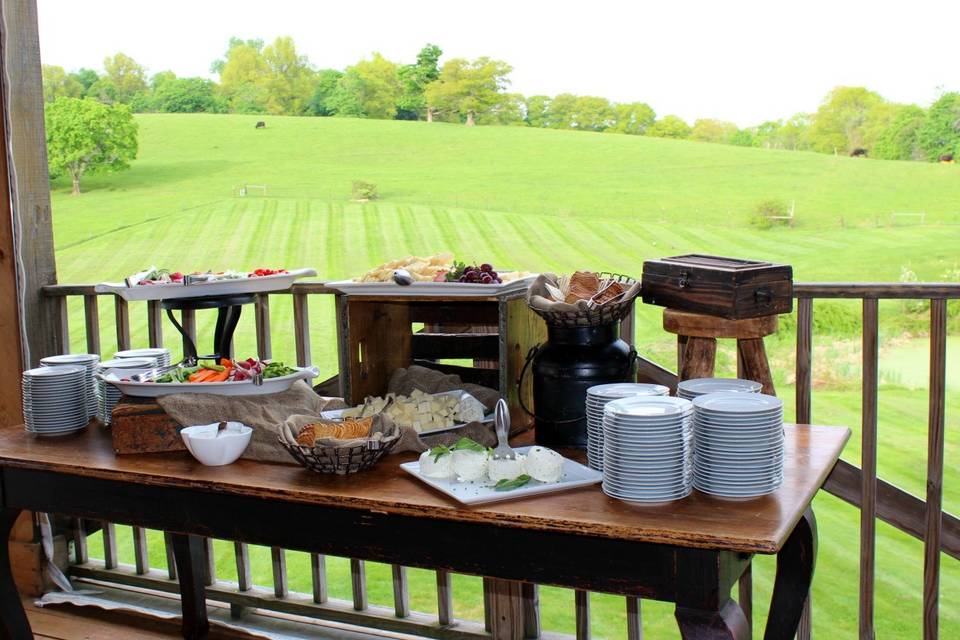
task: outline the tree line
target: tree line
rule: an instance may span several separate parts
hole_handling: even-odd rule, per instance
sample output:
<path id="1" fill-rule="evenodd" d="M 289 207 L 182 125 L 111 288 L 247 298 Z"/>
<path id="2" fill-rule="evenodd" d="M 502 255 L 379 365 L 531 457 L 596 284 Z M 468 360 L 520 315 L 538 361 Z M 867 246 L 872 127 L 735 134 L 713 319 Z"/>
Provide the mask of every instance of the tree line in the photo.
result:
<path id="1" fill-rule="evenodd" d="M 817 110 L 743 129 L 728 121 L 704 118 L 689 124 L 675 114 L 659 117 L 647 102 L 614 103 L 602 97 L 569 94 L 525 96 L 509 91 L 511 66 L 506 62 L 485 57 L 447 59 L 441 64 L 442 49 L 434 44 L 425 45 L 409 63 L 394 62 L 377 53 L 342 70 L 317 67 L 298 51 L 292 37 L 279 37 L 269 44 L 259 39 L 230 38 L 225 54 L 210 66 L 218 81 L 198 77 L 182 78 L 167 70 L 149 76 L 144 67 L 122 52 L 105 59 L 102 72 L 84 68 L 69 73 L 60 66 L 43 66 L 44 98 L 50 103 L 61 97 L 92 99 L 101 103 L 126 105 L 134 112 L 192 113 L 196 112 L 350 117 L 507 125 L 617 133 L 694 140 L 743 146 L 864 155 L 886 159 L 934 161 L 960 152 L 960 92 L 944 92 L 930 108 L 891 102 L 863 87 L 837 87 L 826 96 Z"/>

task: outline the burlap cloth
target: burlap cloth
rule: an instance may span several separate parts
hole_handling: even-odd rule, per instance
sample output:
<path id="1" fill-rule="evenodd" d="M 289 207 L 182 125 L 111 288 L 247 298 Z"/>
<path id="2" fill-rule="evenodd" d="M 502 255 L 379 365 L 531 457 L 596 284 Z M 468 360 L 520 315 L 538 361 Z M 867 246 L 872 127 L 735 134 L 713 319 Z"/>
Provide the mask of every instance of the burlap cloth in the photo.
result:
<path id="1" fill-rule="evenodd" d="M 283 424 L 292 416 L 306 416 L 320 419 L 322 411 L 340 409 L 348 406 L 342 399 L 318 396 L 304 381 L 298 381 L 289 390 L 274 394 L 254 396 L 227 396 L 208 394 L 172 394 L 159 397 L 157 401 L 166 413 L 183 426 L 206 424 L 221 421 L 239 421 L 253 428 L 252 442 L 241 457 L 266 462 L 297 464 L 277 442 Z M 482 386 L 462 383 L 458 376 L 444 374 L 424 367 L 413 366 L 393 372 L 387 391 L 407 395 L 415 389 L 430 393 L 464 389 L 483 403 L 489 412 L 499 397 L 496 391 Z M 402 427 L 401 441 L 393 448 L 393 453 L 408 451 L 421 452 L 441 444 L 449 445 L 464 437 L 469 437 L 486 446 L 495 446 L 496 437 L 491 425 L 475 422 L 453 432 L 422 437 L 411 427 Z"/>

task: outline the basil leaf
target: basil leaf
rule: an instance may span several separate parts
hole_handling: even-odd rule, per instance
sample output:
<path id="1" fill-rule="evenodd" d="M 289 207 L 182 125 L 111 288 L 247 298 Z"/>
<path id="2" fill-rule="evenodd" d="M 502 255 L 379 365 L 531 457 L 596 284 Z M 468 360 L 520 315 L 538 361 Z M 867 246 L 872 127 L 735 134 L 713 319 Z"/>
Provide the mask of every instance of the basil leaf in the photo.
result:
<path id="1" fill-rule="evenodd" d="M 451 449 L 444 445 L 440 445 L 435 447 L 430 450 L 430 456 L 433 456 L 435 464 L 439 459 L 439 458 L 443 456 L 451 453 Z"/>
<path id="2" fill-rule="evenodd" d="M 483 453 L 487 451 L 487 448 L 473 440 L 463 436 L 452 448 L 452 450 L 469 450 Z"/>
<path id="3" fill-rule="evenodd" d="M 497 491 L 507 491 L 519 488 L 529 483 L 532 478 L 529 475 L 523 474 L 512 480 L 506 479 L 501 479 L 492 487 Z"/>

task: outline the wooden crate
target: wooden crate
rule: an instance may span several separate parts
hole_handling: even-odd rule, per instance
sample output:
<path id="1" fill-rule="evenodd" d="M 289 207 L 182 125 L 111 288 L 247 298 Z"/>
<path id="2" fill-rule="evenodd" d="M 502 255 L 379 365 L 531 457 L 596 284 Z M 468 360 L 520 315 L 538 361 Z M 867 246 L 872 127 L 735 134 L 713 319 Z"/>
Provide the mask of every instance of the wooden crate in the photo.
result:
<path id="1" fill-rule="evenodd" d="M 532 420 L 520 408 L 518 382 L 526 356 L 532 347 L 546 340 L 546 324 L 527 307 L 524 292 L 501 296 L 479 297 L 337 296 L 338 334 L 341 393 L 348 403 L 359 404 L 368 396 L 384 395 L 390 377 L 396 369 L 416 364 L 458 375 L 465 382 L 480 384 L 500 391 L 501 397 L 507 399 L 515 426 L 532 426 Z M 525 383 L 523 391 L 525 404 L 532 408 L 532 387 Z M 444 361 L 464 359 L 471 361 L 469 366 Z"/>

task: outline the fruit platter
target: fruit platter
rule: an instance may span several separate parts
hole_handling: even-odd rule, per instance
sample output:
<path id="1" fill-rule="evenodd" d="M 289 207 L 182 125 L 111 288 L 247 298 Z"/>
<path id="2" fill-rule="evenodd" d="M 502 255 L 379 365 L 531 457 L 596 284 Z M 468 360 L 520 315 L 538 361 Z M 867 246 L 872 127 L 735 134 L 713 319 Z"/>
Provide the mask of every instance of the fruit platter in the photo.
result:
<path id="1" fill-rule="evenodd" d="M 119 283 L 104 282 L 97 285 L 95 289 L 98 293 L 114 293 L 128 301 L 174 299 L 270 292 L 288 289 L 299 278 L 316 276 L 317 272 L 312 269 L 289 270 L 281 268 L 260 268 L 250 271 L 201 271 L 187 273 L 153 266 L 129 276 Z"/>
<path id="2" fill-rule="evenodd" d="M 442 253 L 427 257 L 412 256 L 387 262 L 374 268 L 355 279 L 326 282 L 327 286 L 349 295 L 391 295 L 410 296 L 433 295 L 456 296 L 478 296 L 497 295 L 518 291 L 524 291 L 537 274 L 527 272 L 498 270 L 491 263 L 477 262 L 469 264 L 455 259 L 452 253 Z"/>
<path id="3" fill-rule="evenodd" d="M 123 371 L 113 370 L 95 375 L 102 381 L 112 385 L 128 396 L 143 397 L 153 397 L 181 393 L 201 393 L 233 396 L 270 394 L 288 390 L 297 380 L 311 380 L 320 374 L 315 367 L 291 367 L 277 361 L 261 361 L 254 358 L 243 360 L 222 359 L 218 362 L 204 361 L 192 366 L 181 364 L 168 370 L 158 369 L 137 377 L 125 375 Z"/>

